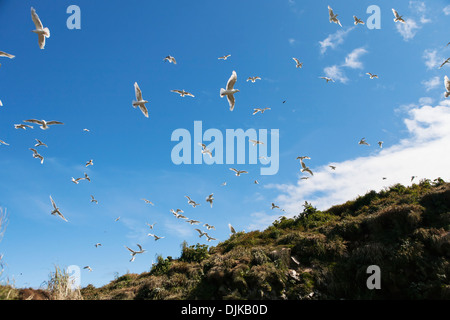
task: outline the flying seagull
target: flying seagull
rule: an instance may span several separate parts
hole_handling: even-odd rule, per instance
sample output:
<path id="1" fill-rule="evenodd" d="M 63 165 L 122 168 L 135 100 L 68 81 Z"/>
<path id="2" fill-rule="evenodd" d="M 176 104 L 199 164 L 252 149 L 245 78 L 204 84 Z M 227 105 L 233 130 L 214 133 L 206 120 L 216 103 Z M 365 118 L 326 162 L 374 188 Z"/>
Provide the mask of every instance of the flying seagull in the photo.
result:
<path id="1" fill-rule="evenodd" d="M 268 110 L 272 109 L 267 107 L 263 109 L 259 108 L 254 108 L 254 110 L 253 115 L 258 114 L 256 113 L 261 112 L 262 114 L 267 110 Z"/>
<path id="2" fill-rule="evenodd" d="M 201 223 L 200 222 L 200 221 L 192 219 L 188 220 L 186 222 L 192 225 L 197 224 Z"/>
<path id="3" fill-rule="evenodd" d="M 101 243 L 97 243 L 93 245 L 97 248 L 100 246 L 102 246 L 102 244 Z"/>
<path id="4" fill-rule="evenodd" d="M 95 203 L 98 204 L 98 201 L 93 197 L 95 196 L 91 195 L 91 203 Z"/>
<path id="5" fill-rule="evenodd" d="M 237 177 L 238 176 L 239 176 L 244 173 L 249 173 L 246 171 L 242 170 L 238 170 L 234 168 L 230 168 L 230 170 L 235 172 Z"/>
<path id="6" fill-rule="evenodd" d="M 48 148 L 48 146 L 44 143 L 38 139 L 34 139 L 38 142 L 34 145 L 35 147 L 44 146 Z"/>
<path id="7" fill-rule="evenodd" d="M 394 22 L 398 22 L 405 23 L 405 20 L 401 17 L 403 16 L 400 16 L 396 10 L 392 8 L 392 11 L 395 17 L 394 20 Z"/>
<path id="8" fill-rule="evenodd" d="M 232 55 L 229 54 L 224 56 L 218 58 L 218 59 L 227 60 L 229 56 L 230 57 Z"/>
<path id="9" fill-rule="evenodd" d="M 91 180 L 89 176 L 85 173 L 84 174 L 85 177 L 82 179 L 89 180 L 87 181 L 91 182 Z"/>
<path id="10" fill-rule="evenodd" d="M 206 235 L 206 233 L 202 231 L 201 230 L 196 228 L 197 229 L 193 229 L 199 233 L 199 235 L 200 239 L 203 235 Z"/>
<path id="11" fill-rule="evenodd" d="M 335 82 L 332 78 L 326 77 L 319 77 L 322 79 L 326 80 L 327 84 L 329 81 Z"/>
<path id="12" fill-rule="evenodd" d="M 253 143 L 253 146 L 256 146 L 258 144 L 264 144 L 264 143 L 258 140 L 255 140 L 251 139 L 248 141 Z"/>
<path id="13" fill-rule="evenodd" d="M 207 239 L 208 243 L 210 241 L 218 240 L 217 239 L 210 236 L 206 233 L 205 234 L 205 235 Z"/>
<path id="14" fill-rule="evenodd" d="M 90 132 L 90 130 L 86 128 L 84 128 L 83 131 L 86 132 Z"/>
<path id="15" fill-rule="evenodd" d="M 378 78 L 378 75 L 370 73 L 370 72 L 365 73 L 368 75 L 369 75 L 370 79 Z"/>
<path id="16" fill-rule="evenodd" d="M 176 59 L 172 56 L 169 55 L 167 56 L 162 60 L 164 61 L 168 61 L 170 63 L 177 64 Z"/>
<path id="17" fill-rule="evenodd" d="M 258 180 L 254 180 L 254 184 L 259 184 Z"/>
<path id="18" fill-rule="evenodd" d="M 50 199 L 53 207 L 53 211 L 51 213 L 52 215 L 56 215 L 56 214 L 62 219 L 67 222 L 69 221 L 63 216 L 63 215 L 60 211 L 60 210 L 55 203 L 50 194 Z"/>
<path id="19" fill-rule="evenodd" d="M 296 62 L 296 68 L 302 68 L 303 64 L 303 63 L 300 62 L 297 58 L 293 57 L 292 59 Z"/>
<path id="20" fill-rule="evenodd" d="M 59 124 L 63 125 L 64 123 L 57 121 L 49 121 L 33 119 L 27 119 L 29 120 L 25 120 L 22 122 L 33 123 L 38 124 L 42 130 L 48 130 L 50 125 L 54 125 Z"/>
<path id="21" fill-rule="evenodd" d="M 160 237 L 156 235 L 149 233 L 148 236 L 150 236 L 154 237 L 155 242 L 156 241 L 165 237 Z"/>
<path id="22" fill-rule="evenodd" d="M 234 94 L 237 92 L 241 92 L 237 89 L 234 89 L 234 86 L 237 80 L 237 75 L 235 71 L 233 71 L 232 74 L 227 83 L 226 89 L 221 88 L 220 91 L 220 96 L 222 97 L 227 96 L 227 99 L 229 103 L 230 109 L 230 111 L 233 111 L 235 105 L 235 101 Z"/>
<path id="23" fill-rule="evenodd" d="M 253 83 L 255 83 L 255 81 L 259 79 L 260 80 L 262 79 L 258 76 L 253 76 L 255 77 L 248 77 L 247 81 L 246 79 L 247 82 L 250 81 Z"/>
<path id="24" fill-rule="evenodd" d="M 446 98 L 450 96 L 450 80 L 446 75 L 445 77 L 445 84 L 446 92 L 444 94 Z"/>
<path id="25" fill-rule="evenodd" d="M 197 203 L 188 196 L 184 196 L 188 199 L 188 204 L 193 206 L 194 209 L 195 207 L 200 205 L 201 204 Z"/>
<path id="26" fill-rule="evenodd" d="M 136 81 L 134 84 L 136 100 L 133 100 L 132 104 L 134 108 L 139 107 L 145 117 L 149 117 L 147 108 L 146 108 L 145 104 L 149 102 L 147 100 L 143 100 L 142 95 L 142 93 Z"/>
<path id="27" fill-rule="evenodd" d="M 441 68 L 446 64 L 450 62 L 450 58 L 448 58 L 440 65 L 439 70 Z"/>
<path id="28" fill-rule="evenodd" d="M 235 234 L 236 232 L 232 225 L 230 224 L 228 224 L 228 226 L 232 234 Z"/>
<path id="29" fill-rule="evenodd" d="M 42 23 L 34 8 L 32 6 L 31 9 L 31 16 L 36 28 L 36 29 L 31 31 L 37 34 L 38 34 L 38 42 L 40 49 L 44 49 L 45 45 L 46 39 L 50 37 L 50 30 L 46 27 L 44 28 Z"/>
<path id="30" fill-rule="evenodd" d="M 210 225 L 207 223 L 204 224 L 204 225 L 208 230 L 213 229 L 215 230 L 215 227 L 211 225 Z"/>
<path id="31" fill-rule="evenodd" d="M 357 143 L 360 145 L 365 145 L 370 146 L 370 144 L 366 142 L 365 138 L 363 138 Z"/>
<path id="32" fill-rule="evenodd" d="M 155 205 L 150 201 L 144 198 L 142 200 L 147 204 L 151 204 L 153 206 Z"/>
<path id="33" fill-rule="evenodd" d="M 382 148 L 383 142 L 384 141 L 378 141 L 378 144 L 380 148 Z"/>
<path id="34" fill-rule="evenodd" d="M 93 165 L 93 160 L 92 159 L 88 161 L 85 165 L 87 168 L 89 165 Z"/>
<path id="35" fill-rule="evenodd" d="M 354 23 L 356 25 L 360 24 L 364 25 L 365 24 L 364 21 L 363 21 L 355 16 L 353 16 L 354 20 L 355 20 Z"/>
<path id="36" fill-rule="evenodd" d="M 78 184 L 79 182 L 80 181 L 84 179 L 85 178 L 79 178 L 75 179 L 72 177 L 71 179 L 73 183 Z"/>
<path id="37" fill-rule="evenodd" d="M 37 158 L 41 160 L 41 164 L 43 164 L 44 160 L 44 157 L 38 153 L 36 149 L 30 148 L 28 149 L 32 151 L 33 151 L 33 158 Z"/>
<path id="38" fill-rule="evenodd" d="M 12 59 L 15 57 L 14 55 L 10 54 L 0 51 L 0 57 L 6 57 Z"/>
<path id="39" fill-rule="evenodd" d="M 33 126 L 29 125 L 21 124 L 14 124 L 15 129 L 22 129 L 27 130 L 25 129 L 29 128 L 33 129 Z"/>
<path id="40" fill-rule="evenodd" d="M 310 168 L 306 166 L 302 159 L 300 159 L 300 162 L 302 167 L 301 172 L 305 172 L 305 171 L 311 174 L 312 176 L 313 174 L 313 173 L 310 169 Z"/>
<path id="41" fill-rule="evenodd" d="M 92 272 L 92 268 L 90 266 L 86 266 L 82 269 L 88 269 L 89 272 Z"/>
<path id="42" fill-rule="evenodd" d="M 334 13 L 331 7 L 329 6 L 328 5 L 329 17 L 329 22 L 331 23 L 333 22 L 337 24 L 342 27 L 341 23 L 340 22 L 337 18 L 338 15 Z"/>
<path id="43" fill-rule="evenodd" d="M 411 183 L 416 177 L 418 176 L 412 176 L 411 179 Z"/>
<path id="44" fill-rule="evenodd" d="M 278 206 L 273 203 L 271 203 L 271 208 L 272 210 L 276 208 L 280 209 L 279 206 Z"/>
<path id="45" fill-rule="evenodd" d="M 209 154 L 210 158 L 212 158 L 212 152 L 207 148 L 205 144 L 201 143 L 197 143 L 201 146 L 202 146 L 202 154 Z"/>
<path id="46" fill-rule="evenodd" d="M 6 146 L 10 145 L 2 140 L 0 140 L 0 145 L 3 144 L 4 145 L 8 145 Z"/>
<path id="47" fill-rule="evenodd" d="M 206 201 L 210 203 L 212 209 L 213 203 L 213 199 L 214 201 L 213 194 L 213 193 L 209 195 L 206 199 Z"/>
<path id="48" fill-rule="evenodd" d="M 140 250 L 138 251 L 133 250 L 126 246 L 124 247 L 127 248 L 131 253 L 131 255 L 132 257 L 130 261 L 131 262 L 135 260 L 135 256 L 136 254 L 140 254 L 146 251 L 147 250 L 142 249 L 141 245 L 137 244 L 137 246 L 138 246 Z"/>
<path id="49" fill-rule="evenodd" d="M 333 170 L 337 169 L 336 168 L 336 166 L 330 165 L 328 166 Z"/>
<path id="50" fill-rule="evenodd" d="M 154 229 L 153 228 L 156 223 L 156 222 L 152 224 L 146 223 L 146 224 L 150 229 Z"/>
<path id="51" fill-rule="evenodd" d="M 182 97 L 188 96 L 195 97 L 192 93 L 188 92 L 187 92 L 183 89 L 184 90 L 171 90 L 171 92 L 174 92 L 180 94 L 181 98 Z"/>

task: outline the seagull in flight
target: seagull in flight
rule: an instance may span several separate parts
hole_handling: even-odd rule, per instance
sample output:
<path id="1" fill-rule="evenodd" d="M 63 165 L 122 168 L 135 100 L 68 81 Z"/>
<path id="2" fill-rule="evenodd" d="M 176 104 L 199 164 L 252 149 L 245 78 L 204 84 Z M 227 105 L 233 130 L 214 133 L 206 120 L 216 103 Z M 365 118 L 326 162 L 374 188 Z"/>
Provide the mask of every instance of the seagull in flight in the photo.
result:
<path id="1" fill-rule="evenodd" d="M 138 85 L 136 81 L 134 84 L 135 92 L 135 94 L 136 100 L 133 100 L 132 104 L 134 108 L 139 107 L 144 116 L 148 118 L 149 117 L 147 108 L 146 108 L 145 104 L 149 102 L 148 101 L 143 99 L 141 90 Z"/>
<path id="2" fill-rule="evenodd" d="M 236 234 L 236 232 L 232 225 L 230 224 L 228 224 L 228 226 L 232 234 Z"/>
<path id="3" fill-rule="evenodd" d="M 328 166 L 333 170 L 337 169 L 336 168 L 336 166 L 330 165 Z"/>
<path id="4" fill-rule="evenodd" d="M 192 225 L 197 224 L 201 223 L 200 222 L 200 221 L 192 219 L 188 220 L 186 222 Z"/>
<path id="5" fill-rule="evenodd" d="M 151 204 L 153 206 L 155 205 L 150 201 L 144 198 L 141 199 L 147 204 Z"/>
<path id="6" fill-rule="evenodd" d="M 296 158 L 296 159 L 301 161 L 305 159 L 312 159 L 310 157 L 306 156 L 300 156 Z"/>
<path id="7" fill-rule="evenodd" d="M 449 97 L 450 95 L 450 80 L 446 75 L 445 78 L 445 84 L 446 92 L 444 94 L 445 98 Z"/>
<path id="8" fill-rule="evenodd" d="M 210 158 L 212 158 L 212 152 L 207 148 L 205 144 L 201 143 L 197 143 L 201 146 L 202 146 L 202 154 L 209 154 Z"/>
<path id="9" fill-rule="evenodd" d="M 206 202 L 209 202 L 211 206 L 212 209 L 213 203 L 213 199 L 214 201 L 213 194 L 214 193 L 210 194 L 206 199 Z"/>
<path id="10" fill-rule="evenodd" d="M 36 29 L 31 31 L 38 35 L 38 42 L 40 49 L 44 49 L 45 45 L 46 39 L 50 37 L 50 32 L 49 28 L 46 27 L 44 28 L 42 23 L 34 8 L 32 6 L 31 8 L 31 13 L 32 21 L 34 22 Z"/>
<path id="11" fill-rule="evenodd" d="M 301 172 L 305 172 L 305 171 L 311 174 L 312 176 L 313 174 L 313 172 L 309 169 L 311 168 L 307 167 L 303 161 L 304 160 L 300 160 L 301 165 L 302 167 Z"/>
<path id="12" fill-rule="evenodd" d="M 439 69 L 441 69 L 445 64 L 450 63 L 450 58 L 448 58 L 440 65 Z"/>
<path id="13" fill-rule="evenodd" d="M 276 208 L 280 209 L 279 206 L 278 206 L 273 203 L 272 202 L 271 207 L 272 210 Z"/>
<path id="14" fill-rule="evenodd" d="M 411 183 L 416 177 L 418 176 L 412 176 L 411 179 Z"/>
<path id="15" fill-rule="evenodd" d="M 204 224 L 204 225 L 208 230 L 213 229 L 215 230 L 215 227 L 211 225 L 210 225 L 207 223 Z"/>
<path id="16" fill-rule="evenodd" d="M 219 59 L 226 60 L 232 55 L 228 54 L 227 55 L 217 58 Z"/>
<path id="17" fill-rule="evenodd" d="M 335 82 L 332 78 L 326 77 L 319 77 L 322 79 L 326 80 L 327 84 L 329 81 Z"/>
<path id="18" fill-rule="evenodd" d="M 91 203 L 95 203 L 98 204 L 98 201 L 93 197 L 95 196 L 91 195 Z"/>
<path id="19" fill-rule="evenodd" d="M 370 73 L 370 72 L 365 73 L 368 75 L 369 75 L 370 79 L 378 78 L 378 75 Z"/>
<path id="20" fill-rule="evenodd" d="M 27 130 L 25 129 L 29 128 L 33 129 L 33 126 L 29 125 L 21 124 L 14 124 L 15 129 L 22 129 Z"/>
<path id="21" fill-rule="evenodd" d="M 247 171 L 243 170 L 238 170 L 234 168 L 230 168 L 230 170 L 235 172 L 237 177 L 238 176 L 239 176 L 244 173 L 248 173 Z"/>
<path id="22" fill-rule="evenodd" d="M 64 123 L 57 121 L 49 121 L 33 119 L 27 119 L 29 120 L 25 120 L 22 122 L 33 123 L 38 124 L 42 130 L 48 130 L 50 125 L 54 125 L 59 124 L 63 125 Z"/>
<path id="23" fill-rule="evenodd" d="M 240 92 L 240 90 L 236 89 L 234 89 L 234 86 L 237 81 L 237 75 L 235 71 L 233 71 L 232 74 L 227 83 L 226 89 L 221 88 L 220 91 L 220 97 L 222 97 L 226 96 L 229 103 L 230 109 L 232 112 L 235 106 L 235 100 L 234 95 L 236 92 Z"/>
<path id="24" fill-rule="evenodd" d="M 6 57 L 12 59 L 15 57 L 14 55 L 6 53 L 7 52 L 0 51 L 0 57 Z"/>
<path id="25" fill-rule="evenodd" d="M 292 59 L 296 62 L 296 68 L 302 68 L 303 64 L 303 63 L 300 62 L 297 58 L 293 57 Z"/>
<path id="26" fill-rule="evenodd" d="M 146 250 L 141 248 L 143 247 L 139 244 L 136 245 L 138 246 L 140 250 L 138 251 L 133 250 L 126 246 L 124 247 L 127 248 L 131 253 L 132 258 L 131 258 L 130 262 L 134 261 L 135 259 L 136 254 L 140 254 L 146 251 Z"/>
<path id="27" fill-rule="evenodd" d="M 195 228 L 197 229 L 193 229 L 199 233 L 199 235 L 200 239 L 203 235 L 206 235 L 206 232 L 200 231 L 202 230 Z"/>
<path id="28" fill-rule="evenodd" d="M 176 59 L 172 56 L 169 55 L 167 56 L 162 60 L 164 61 L 168 61 L 170 63 L 177 64 Z"/>
<path id="29" fill-rule="evenodd" d="M 384 141 L 378 141 L 378 144 L 380 148 L 382 148 L 383 142 Z"/>
<path id="30" fill-rule="evenodd" d="M 89 180 L 87 181 L 91 182 L 91 180 L 89 176 L 85 173 L 84 174 L 85 177 L 82 179 Z"/>
<path id="31" fill-rule="evenodd" d="M 392 8 L 392 11 L 395 17 L 394 20 L 394 22 L 398 22 L 405 23 L 405 20 L 401 17 L 403 16 L 400 16 L 396 10 Z"/>
<path id="32" fill-rule="evenodd" d="M 69 221 L 63 216 L 63 215 L 60 211 L 60 210 L 57 206 L 53 199 L 52 198 L 50 194 L 50 199 L 53 207 L 53 211 L 50 213 L 53 215 L 57 215 L 62 219 L 67 222 Z"/>
<path id="33" fill-rule="evenodd" d="M 38 142 L 34 145 L 35 147 L 44 146 L 48 148 L 48 146 L 44 143 L 38 139 L 34 139 Z"/>
<path id="34" fill-rule="evenodd" d="M 153 229 L 155 224 L 156 224 L 156 222 L 152 224 L 146 223 L 146 225 L 151 229 Z"/>
<path id="35" fill-rule="evenodd" d="M 101 243 L 97 243 L 93 245 L 97 248 L 100 246 L 102 246 L 102 244 Z"/>
<path id="36" fill-rule="evenodd" d="M 328 5 L 329 18 L 329 22 L 331 23 L 333 22 L 337 24 L 342 27 L 341 23 L 340 22 L 337 18 L 338 15 L 334 13 L 331 7 L 329 6 Z"/>
<path id="37" fill-rule="evenodd" d="M 259 108 L 254 108 L 254 110 L 253 115 L 258 114 L 256 113 L 261 112 L 263 114 L 266 110 L 270 110 L 272 108 L 267 107 L 263 109 Z"/>
<path id="38" fill-rule="evenodd" d="M 356 25 L 360 24 L 364 25 L 365 24 L 364 21 L 363 21 L 355 16 L 353 16 L 354 20 L 355 20 L 354 23 Z"/>
<path id="39" fill-rule="evenodd" d="M 253 83 L 255 83 L 255 81 L 259 79 L 260 80 L 262 79 L 258 76 L 253 76 L 255 77 L 248 77 L 247 81 L 246 79 L 247 82 L 250 81 Z"/>
<path id="40" fill-rule="evenodd" d="M 213 241 L 217 240 L 217 239 L 210 236 L 206 233 L 205 234 L 205 235 L 207 239 L 208 243 L 209 241 Z"/>
<path id="41" fill-rule="evenodd" d="M 78 181 L 84 180 L 84 178 L 80 178 L 74 179 L 73 177 L 71 178 L 73 183 L 77 184 L 80 182 Z"/>
<path id="42" fill-rule="evenodd" d="M 149 233 L 148 236 L 150 236 L 154 237 L 155 242 L 156 241 L 160 239 L 164 238 L 166 237 L 160 237 L 156 235 Z"/>
<path id="43" fill-rule="evenodd" d="M 255 140 L 251 139 L 248 141 L 253 143 L 253 146 L 256 146 L 258 144 L 264 144 L 264 143 L 258 140 Z"/>
<path id="44" fill-rule="evenodd" d="M 365 138 L 363 138 L 357 143 L 360 145 L 365 145 L 370 146 L 370 144 L 366 142 Z"/>
<path id="45" fill-rule="evenodd" d="M 85 166 L 88 167 L 89 165 L 93 165 L 93 160 L 92 159 L 88 161 Z"/>
<path id="46" fill-rule="evenodd" d="M 91 267 L 90 266 L 86 266 L 82 269 L 88 269 L 89 272 L 92 272 L 93 271 Z"/>
<path id="47" fill-rule="evenodd" d="M 184 196 L 188 199 L 188 204 L 193 206 L 194 209 L 195 207 L 200 205 L 201 204 L 197 203 L 188 196 Z"/>
<path id="48" fill-rule="evenodd" d="M 184 90 L 171 90 L 171 92 L 174 92 L 180 94 L 181 98 L 182 97 L 188 96 L 195 97 L 192 93 L 188 92 L 187 92 L 183 89 Z"/>
<path id="49" fill-rule="evenodd" d="M 33 158 L 37 158 L 41 160 L 41 164 L 43 164 L 44 160 L 44 157 L 38 153 L 36 149 L 30 148 L 28 149 L 32 151 L 33 151 Z"/>

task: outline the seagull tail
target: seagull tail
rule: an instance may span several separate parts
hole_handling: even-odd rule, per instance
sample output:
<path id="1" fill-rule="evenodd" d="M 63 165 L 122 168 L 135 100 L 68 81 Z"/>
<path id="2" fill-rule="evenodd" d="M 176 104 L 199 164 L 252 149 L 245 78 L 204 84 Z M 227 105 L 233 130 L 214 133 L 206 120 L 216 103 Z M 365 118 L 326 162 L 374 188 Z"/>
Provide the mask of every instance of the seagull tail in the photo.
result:
<path id="1" fill-rule="evenodd" d="M 220 91 L 220 96 L 223 97 L 225 96 L 225 93 L 223 92 L 227 91 L 223 88 L 221 88 Z"/>

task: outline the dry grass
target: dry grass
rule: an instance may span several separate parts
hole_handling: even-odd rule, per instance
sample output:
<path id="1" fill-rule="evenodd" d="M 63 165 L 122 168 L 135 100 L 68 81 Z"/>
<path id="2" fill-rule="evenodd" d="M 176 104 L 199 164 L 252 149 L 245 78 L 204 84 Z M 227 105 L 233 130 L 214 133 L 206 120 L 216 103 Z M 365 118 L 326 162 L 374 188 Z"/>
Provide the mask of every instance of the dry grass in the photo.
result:
<path id="1" fill-rule="evenodd" d="M 55 266 L 55 271 L 50 274 L 49 280 L 47 283 L 47 290 L 49 294 L 51 300 L 82 300 L 83 298 L 80 292 L 80 288 L 72 288 L 73 284 L 71 280 L 69 275 L 66 270 L 62 270 L 59 266 Z"/>

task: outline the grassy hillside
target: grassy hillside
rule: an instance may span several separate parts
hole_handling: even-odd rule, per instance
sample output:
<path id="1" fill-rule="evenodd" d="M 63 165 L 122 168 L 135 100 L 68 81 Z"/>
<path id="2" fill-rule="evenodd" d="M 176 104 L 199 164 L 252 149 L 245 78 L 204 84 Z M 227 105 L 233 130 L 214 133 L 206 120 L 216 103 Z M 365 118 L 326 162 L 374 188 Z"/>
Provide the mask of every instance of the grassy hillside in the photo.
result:
<path id="1" fill-rule="evenodd" d="M 396 185 L 377 193 L 373 191 L 356 199 L 323 211 L 316 210 L 311 204 L 305 203 L 299 215 L 291 219 L 282 217 L 264 231 L 240 232 L 214 247 L 184 244 L 179 259 L 159 257 L 157 263 L 151 267 L 150 271 L 142 274 L 125 274 L 99 289 L 89 285 L 80 291 L 84 299 L 450 299 L 450 185 L 439 178 L 433 181 L 425 180 L 410 187 Z M 381 290 L 369 290 L 365 284 L 369 275 L 366 271 L 369 265 L 378 265 L 381 270 Z"/>

